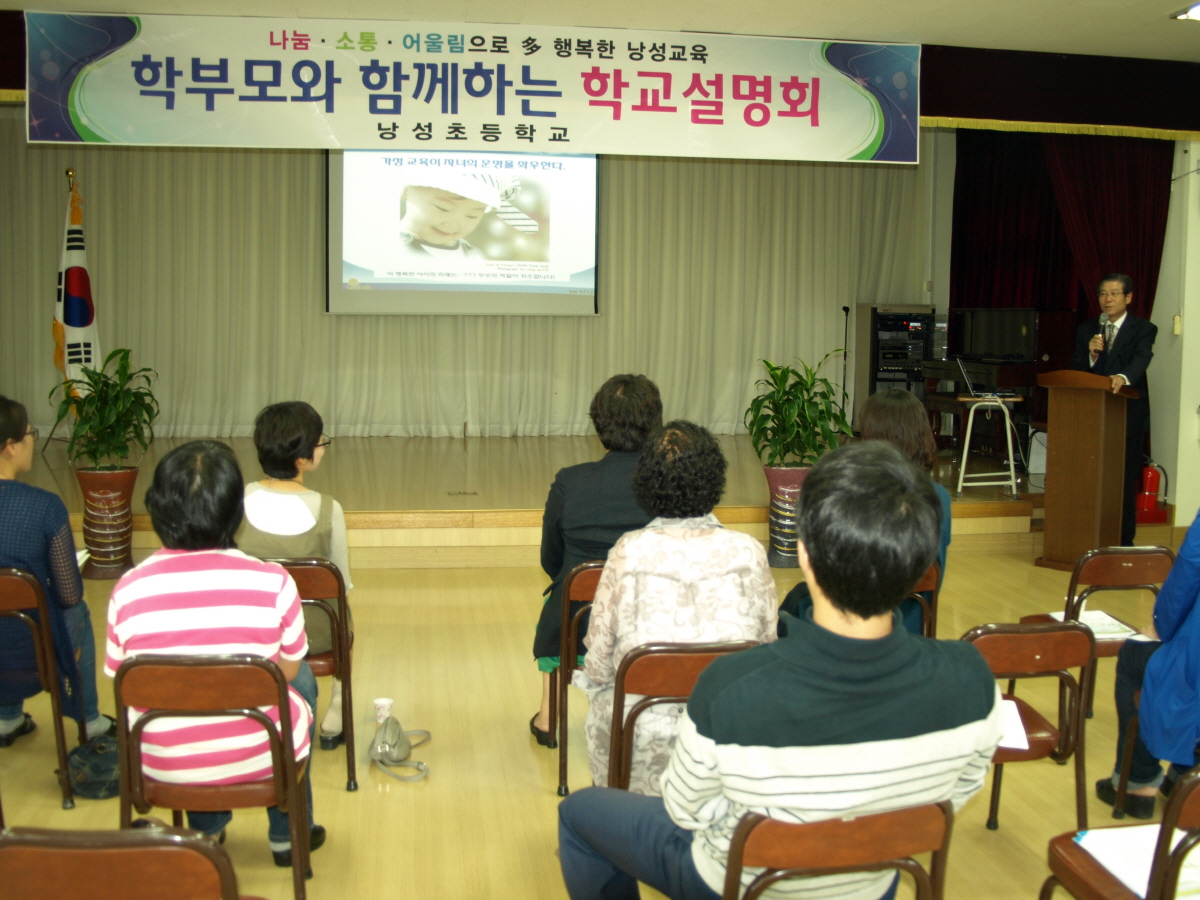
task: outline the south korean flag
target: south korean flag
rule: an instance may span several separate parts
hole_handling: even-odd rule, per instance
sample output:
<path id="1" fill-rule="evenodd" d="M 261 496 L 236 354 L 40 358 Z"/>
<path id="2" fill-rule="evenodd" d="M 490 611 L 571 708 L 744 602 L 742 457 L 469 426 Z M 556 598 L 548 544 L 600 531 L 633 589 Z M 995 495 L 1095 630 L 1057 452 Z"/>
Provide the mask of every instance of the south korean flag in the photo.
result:
<path id="1" fill-rule="evenodd" d="M 101 359 L 95 315 L 95 311 L 87 266 L 83 230 L 82 202 L 77 187 L 72 179 L 66 220 L 53 327 L 56 345 L 55 364 L 66 380 L 82 378 L 82 367 L 95 368 Z"/>

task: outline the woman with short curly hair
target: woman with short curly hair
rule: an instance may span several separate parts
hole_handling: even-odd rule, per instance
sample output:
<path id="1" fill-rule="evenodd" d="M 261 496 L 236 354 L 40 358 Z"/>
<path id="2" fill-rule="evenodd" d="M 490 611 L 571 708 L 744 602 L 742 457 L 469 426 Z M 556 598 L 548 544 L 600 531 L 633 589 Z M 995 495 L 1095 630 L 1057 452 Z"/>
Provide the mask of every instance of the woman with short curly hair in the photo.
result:
<path id="1" fill-rule="evenodd" d="M 610 552 L 597 589 L 586 645 L 588 649 L 584 668 L 576 673 L 574 683 L 590 695 L 586 726 L 591 772 L 595 784 L 606 785 L 615 674 L 624 656 L 639 645 L 651 642 L 705 643 L 722 641 L 773 640 L 776 628 L 776 592 L 762 543 L 749 535 L 724 529 L 712 512 L 724 490 L 727 463 L 715 438 L 706 429 L 687 421 L 673 421 L 650 437 L 633 473 L 633 492 L 639 503 L 656 517 L 644 528 L 624 534 Z M 659 781 L 670 755 L 682 706 L 656 705 L 641 716 L 636 726 L 629 790 L 646 795 L 660 795 Z"/>

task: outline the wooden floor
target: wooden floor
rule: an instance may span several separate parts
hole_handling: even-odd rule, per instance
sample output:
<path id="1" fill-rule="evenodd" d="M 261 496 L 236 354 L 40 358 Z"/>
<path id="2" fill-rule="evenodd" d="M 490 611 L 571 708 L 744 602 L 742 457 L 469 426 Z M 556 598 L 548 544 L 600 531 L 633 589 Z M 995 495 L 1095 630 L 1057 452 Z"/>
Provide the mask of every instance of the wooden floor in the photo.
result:
<path id="1" fill-rule="evenodd" d="M 357 569 L 352 600 L 358 632 L 354 672 L 361 757 L 358 793 L 345 792 L 344 751 L 316 753 L 313 772 L 316 819 L 329 829 L 328 843 L 314 856 L 310 898 L 416 897 L 473 898 L 486 897 L 565 898 L 556 858 L 556 753 L 536 746 L 526 726 L 539 692 L 539 676 L 530 658 L 530 644 L 545 578 L 539 570 L 524 568 L 452 570 Z M 955 824 L 947 897 L 977 900 L 1034 898 L 1046 874 L 1046 844 L 1052 836 L 1074 828 L 1071 769 L 1049 761 L 1009 766 L 1006 773 L 999 832 L 985 830 L 986 792 L 971 800 Z M 1034 567 L 1027 556 L 957 553 L 952 544 L 941 603 L 940 638 L 957 638 L 972 625 L 1061 608 L 1068 574 Z M 44 694 L 26 704 L 41 727 L 0 753 L 0 790 L 7 824 L 62 828 L 114 828 L 118 822 L 117 801 L 78 801 L 75 810 L 62 811 L 53 774 L 55 750 Z M 431 729 L 434 740 L 414 754 L 429 764 L 432 776 L 424 783 L 398 783 L 366 767 L 365 755 L 372 728 L 371 698 L 383 695 L 395 698 L 395 712 L 405 728 Z M 282 900 L 291 896 L 289 871 L 273 867 L 266 843 L 265 813 L 237 812 L 225 844 L 236 866 L 242 892 Z M 1116 729 L 1111 697 L 1113 660 L 1101 663 L 1096 716 L 1087 725 L 1088 783 L 1111 771 Z M 588 777 L 581 723 L 587 701 L 573 690 L 571 784 L 580 788 Z M 1106 595 L 1104 608 L 1133 623 L 1147 622 L 1153 602 L 1147 594 Z M 89 582 L 86 595 L 102 646 L 109 582 Z M 1049 681 L 1021 691 L 1048 709 L 1055 700 Z M 1113 824 L 1109 810 L 1093 798 L 1088 801 L 1093 826 Z M 112 713 L 111 681 L 100 676 L 101 709 Z M 776 570 L 781 596 L 797 579 L 796 570 Z"/>

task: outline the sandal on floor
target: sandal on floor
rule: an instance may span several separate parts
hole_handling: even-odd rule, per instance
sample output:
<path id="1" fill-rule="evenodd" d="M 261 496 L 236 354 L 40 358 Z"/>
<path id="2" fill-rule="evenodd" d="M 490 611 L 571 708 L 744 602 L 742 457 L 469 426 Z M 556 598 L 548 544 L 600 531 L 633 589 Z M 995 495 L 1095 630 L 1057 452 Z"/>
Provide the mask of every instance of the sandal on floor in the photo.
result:
<path id="1" fill-rule="evenodd" d="M 329 751 L 337 749 L 341 745 L 345 743 L 344 733 L 340 732 L 329 734 L 322 732 L 319 741 L 321 749 Z"/>

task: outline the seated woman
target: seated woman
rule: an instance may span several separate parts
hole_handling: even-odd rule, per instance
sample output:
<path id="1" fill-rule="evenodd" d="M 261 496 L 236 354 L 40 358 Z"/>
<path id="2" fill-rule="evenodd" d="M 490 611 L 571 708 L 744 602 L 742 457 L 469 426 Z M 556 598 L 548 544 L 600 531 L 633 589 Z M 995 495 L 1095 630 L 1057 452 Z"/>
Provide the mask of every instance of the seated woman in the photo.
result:
<path id="1" fill-rule="evenodd" d="M 0 395 L 0 567 L 17 567 L 33 574 L 41 584 L 49 606 L 63 713 L 86 724 L 87 737 L 115 733 L 115 721 L 98 710 L 94 635 L 88 607 L 83 598 L 83 588 L 67 511 L 59 496 L 16 480 L 17 476 L 31 470 L 38 434 L 29 424 L 24 405 Z M 16 739 L 33 731 L 36 726 L 31 716 L 23 711 L 23 699 L 40 693 L 34 646 L 27 626 L 13 618 L 0 618 L 0 668 L 5 675 L 0 681 L 0 747 L 10 746 Z"/>
<path id="2" fill-rule="evenodd" d="M 1114 805 L 1127 727 L 1134 716 L 1138 716 L 1138 730 L 1134 745 L 1125 809 L 1134 818 L 1149 819 L 1155 815 L 1155 793 L 1168 794 L 1179 777 L 1200 761 L 1200 682 L 1196 674 L 1200 664 L 1200 616 L 1195 614 L 1200 596 L 1200 525 L 1189 528 L 1167 578 L 1154 602 L 1153 627 L 1146 630 L 1153 640 L 1128 640 L 1123 644 L 1118 657 L 1114 690 L 1118 720 L 1118 740 L 1113 774 L 1096 782 L 1097 798 L 1110 805 Z M 1159 760 L 1167 760 L 1171 765 L 1165 781 Z"/>
<path id="3" fill-rule="evenodd" d="M 651 437 L 635 468 L 632 488 L 640 504 L 656 516 L 645 528 L 625 534 L 612 548 L 598 585 L 586 644 L 588 649 L 584 668 L 575 674 L 575 684 L 588 693 L 590 704 L 585 727 L 593 783 L 607 785 L 614 683 L 618 666 L 629 651 L 648 642 L 692 642 L 773 641 L 776 630 L 777 592 L 762 543 L 749 535 L 724 529 L 712 513 L 724 490 L 727 463 L 715 438 L 705 429 L 687 421 L 674 421 Z M 670 757 L 682 706 L 656 705 L 640 716 L 635 729 L 630 791 L 647 795 L 660 795 L 660 778 Z M 636 694 L 627 696 L 627 710 L 640 699 Z"/>
<path id="4" fill-rule="evenodd" d="M 662 405 L 657 386 L 643 375 L 617 374 L 603 384 L 591 402 L 589 416 L 607 453 L 600 460 L 564 468 L 558 472 L 549 493 L 544 512 L 541 551 L 542 568 L 552 580 L 537 627 L 533 649 L 542 678 L 542 702 L 529 727 L 539 745 L 550 746 L 554 741 L 549 733 L 550 675 L 559 665 L 561 634 L 561 596 L 565 577 L 577 564 L 605 557 L 622 533 L 645 526 L 652 518 L 635 499 L 630 480 L 639 455 L 650 433 L 662 425 Z M 583 655 L 587 621 L 586 615 L 581 624 L 578 654 Z"/>
<path id="5" fill-rule="evenodd" d="M 249 555 L 264 559 L 317 557 L 333 562 L 342 574 L 347 592 L 352 588 L 344 511 L 336 499 L 304 487 L 305 474 L 317 470 L 331 441 L 323 436 L 323 419 L 309 403 L 296 401 L 274 404 L 263 409 L 256 418 L 254 436 L 259 462 L 268 477 L 245 486 L 245 520 L 236 537 L 236 546 Z M 320 747 L 325 750 L 335 750 L 342 742 L 342 694 L 340 680 L 334 678 L 330 701 L 320 727 Z M 332 650 L 332 634 L 328 616 L 322 610 L 303 608 L 310 653 L 317 654 Z M 335 598 L 330 605 L 339 608 Z"/>
<path id="6" fill-rule="evenodd" d="M 924 405 L 910 392 L 895 387 L 875 393 L 866 399 L 859 413 L 859 426 L 862 440 L 885 440 L 896 446 L 915 463 L 931 473 L 937 457 L 936 443 Z M 951 541 L 951 498 L 948 490 L 938 482 L 932 481 L 941 505 L 940 536 L 936 560 L 940 578 L 944 578 L 948 546 Z M 811 608 L 811 599 L 806 583 L 801 582 L 790 591 L 779 610 L 795 616 L 807 615 L 807 609 Z M 915 634 L 922 633 L 922 605 L 916 600 L 908 597 L 899 606 L 898 613 L 906 629 Z"/>
<path id="7" fill-rule="evenodd" d="M 306 661 L 307 644 L 297 587 L 284 568 L 249 557 L 234 547 L 234 538 L 243 516 L 243 478 L 232 450 L 220 442 L 199 439 L 175 448 L 160 460 L 144 500 L 162 547 L 118 581 L 109 604 L 105 673 L 114 678 L 123 660 L 141 655 L 252 654 L 274 660 L 288 681 L 296 761 L 309 757 L 317 695 L 316 681 Z M 271 777 L 268 733 L 258 724 L 248 719 L 215 717 L 171 718 L 154 721 L 145 728 L 142 747 L 143 770 L 154 779 L 170 783 L 235 784 Z M 291 845 L 287 814 L 268 808 L 269 840 L 275 863 L 283 868 L 291 865 Z M 188 826 L 211 836 L 220 836 L 231 818 L 231 812 L 188 812 Z M 325 828 L 313 824 L 309 844 L 314 851 L 324 843 Z M 264 710 L 278 728 L 280 717 L 277 706 Z M 312 788 L 307 789 L 310 824 L 312 819 Z"/>

